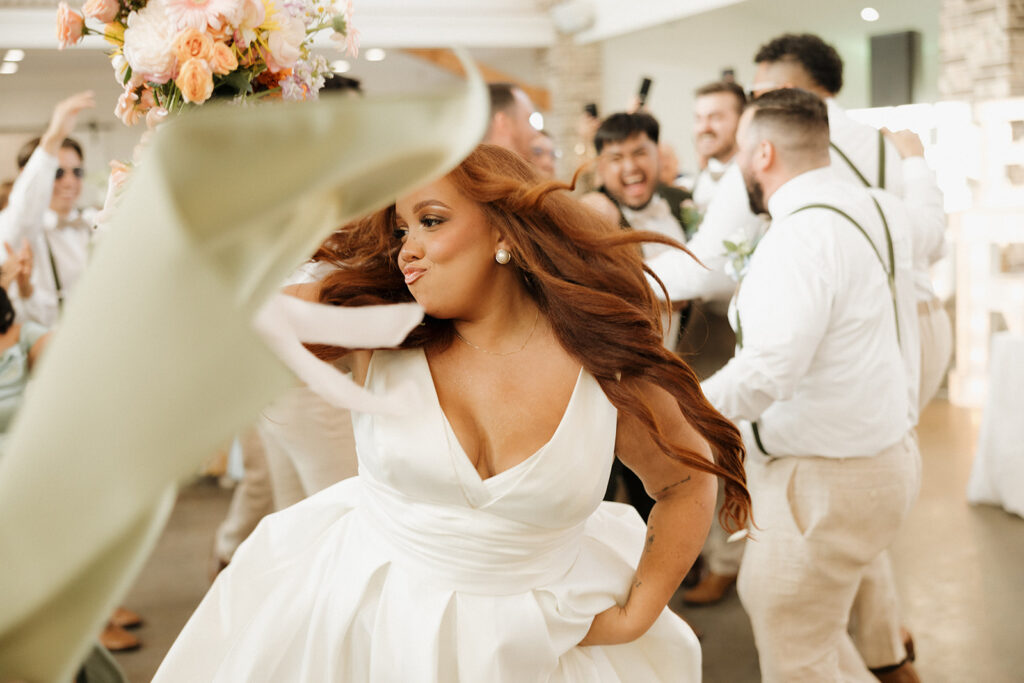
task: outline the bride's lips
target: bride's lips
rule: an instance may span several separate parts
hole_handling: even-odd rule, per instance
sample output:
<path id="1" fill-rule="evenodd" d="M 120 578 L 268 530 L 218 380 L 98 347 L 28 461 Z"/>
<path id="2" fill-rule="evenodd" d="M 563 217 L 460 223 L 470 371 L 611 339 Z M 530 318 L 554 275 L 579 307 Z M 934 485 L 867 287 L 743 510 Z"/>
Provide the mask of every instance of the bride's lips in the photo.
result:
<path id="1" fill-rule="evenodd" d="M 405 282 L 408 285 L 412 284 L 420 278 L 427 271 L 419 268 L 409 267 L 403 270 Z"/>

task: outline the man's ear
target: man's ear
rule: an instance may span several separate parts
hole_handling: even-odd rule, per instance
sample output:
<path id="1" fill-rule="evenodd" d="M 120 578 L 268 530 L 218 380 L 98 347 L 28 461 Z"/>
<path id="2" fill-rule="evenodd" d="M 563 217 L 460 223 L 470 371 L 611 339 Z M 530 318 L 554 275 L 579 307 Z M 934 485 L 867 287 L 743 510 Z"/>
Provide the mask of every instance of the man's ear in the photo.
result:
<path id="1" fill-rule="evenodd" d="M 777 160 L 777 150 L 774 145 L 770 140 L 762 140 L 759 144 L 754 159 L 754 164 L 756 169 L 762 172 L 774 166 Z"/>
<path id="2" fill-rule="evenodd" d="M 490 130 L 491 137 L 502 137 L 506 135 L 509 127 L 509 118 L 507 112 L 500 111 L 495 113 L 492 119 Z"/>

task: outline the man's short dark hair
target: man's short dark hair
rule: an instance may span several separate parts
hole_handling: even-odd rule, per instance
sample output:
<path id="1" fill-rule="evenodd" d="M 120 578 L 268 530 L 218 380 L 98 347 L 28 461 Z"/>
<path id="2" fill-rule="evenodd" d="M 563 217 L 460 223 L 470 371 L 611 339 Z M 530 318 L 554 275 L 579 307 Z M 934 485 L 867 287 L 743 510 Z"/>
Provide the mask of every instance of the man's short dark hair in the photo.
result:
<path id="1" fill-rule="evenodd" d="M 16 160 L 19 169 L 23 169 L 41 141 L 41 137 L 37 137 L 30 140 L 19 149 Z M 64 139 L 61 144 L 61 148 L 66 148 L 74 150 L 78 155 L 80 159 L 85 159 L 80 144 L 75 140 L 69 137 Z"/>
<path id="2" fill-rule="evenodd" d="M 746 94 L 742 87 L 734 82 L 724 81 L 716 81 L 702 86 L 695 91 L 695 96 L 698 97 L 721 93 L 725 93 L 733 95 L 736 99 L 737 103 L 737 111 L 742 114 L 747 102 Z"/>
<path id="3" fill-rule="evenodd" d="M 755 64 L 793 61 L 800 64 L 815 83 L 832 94 L 839 93 L 843 84 L 843 62 L 836 49 L 814 34 L 785 34 L 774 39 L 761 47 L 755 57 Z"/>
<path id="4" fill-rule="evenodd" d="M 520 88 L 516 85 L 509 83 L 492 83 L 488 85 L 490 101 L 490 110 L 491 116 L 499 112 L 507 112 L 512 110 L 516 106 L 516 101 L 514 91 Z"/>
<path id="5" fill-rule="evenodd" d="M 810 152 L 828 152 L 829 138 L 829 127 L 827 107 L 822 99 L 810 92 L 797 88 L 779 88 L 765 93 L 749 102 L 748 109 L 752 109 L 751 121 L 752 125 L 768 125 L 789 134 L 789 139 L 795 141 L 794 148 Z"/>
<path id="6" fill-rule="evenodd" d="M 615 113 L 605 119 L 600 125 L 595 134 L 594 143 L 596 151 L 600 153 L 605 144 L 622 142 L 638 134 L 645 134 L 653 143 L 658 143 L 660 127 L 658 121 L 652 115 L 642 112 L 636 113 Z"/>

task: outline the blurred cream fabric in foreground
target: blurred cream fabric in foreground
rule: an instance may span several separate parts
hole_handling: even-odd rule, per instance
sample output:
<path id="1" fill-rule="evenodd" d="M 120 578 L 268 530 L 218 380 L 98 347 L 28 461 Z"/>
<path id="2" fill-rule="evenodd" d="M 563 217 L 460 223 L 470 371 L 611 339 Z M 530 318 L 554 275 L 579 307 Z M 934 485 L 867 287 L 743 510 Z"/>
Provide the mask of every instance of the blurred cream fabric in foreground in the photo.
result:
<path id="1" fill-rule="evenodd" d="M 398 99 L 341 99 L 291 105 L 204 108 L 163 126 L 136 171 L 46 355 L 0 459 L 0 680 L 69 681 L 94 637 L 145 561 L 172 507 L 176 482 L 192 473 L 216 446 L 252 421 L 258 410 L 296 382 L 280 357 L 304 380 L 339 402 L 364 401 L 358 389 L 323 373 L 328 366 L 303 353 L 300 340 L 379 346 L 397 345 L 422 314 L 414 304 L 354 313 L 331 308 L 327 330 L 316 308 L 272 298 L 280 282 L 340 223 L 385 205 L 401 193 L 454 167 L 482 137 L 488 113 L 486 93 L 477 73 L 469 66 L 469 82 L 459 93 Z M 253 329 L 258 312 L 260 330 L 271 337 L 266 344 Z"/>

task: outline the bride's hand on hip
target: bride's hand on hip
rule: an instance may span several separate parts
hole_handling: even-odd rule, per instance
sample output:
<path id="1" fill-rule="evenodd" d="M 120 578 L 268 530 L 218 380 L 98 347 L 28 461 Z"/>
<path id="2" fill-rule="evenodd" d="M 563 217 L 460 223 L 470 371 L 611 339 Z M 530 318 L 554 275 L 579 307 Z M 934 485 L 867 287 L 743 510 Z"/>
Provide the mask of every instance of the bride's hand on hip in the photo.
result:
<path id="1" fill-rule="evenodd" d="M 633 614 L 627 611 L 623 606 L 616 605 L 596 615 L 587 634 L 580 643 L 581 646 L 608 645 L 627 643 L 635 640 L 646 632 L 652 624 L 653 620 L 646 623 Z"/>

